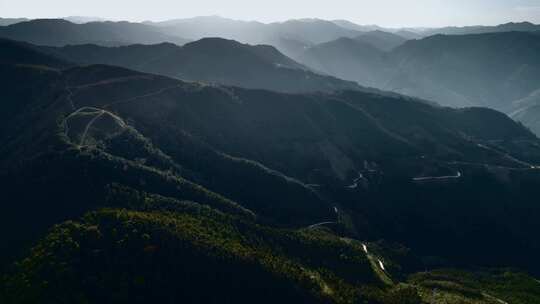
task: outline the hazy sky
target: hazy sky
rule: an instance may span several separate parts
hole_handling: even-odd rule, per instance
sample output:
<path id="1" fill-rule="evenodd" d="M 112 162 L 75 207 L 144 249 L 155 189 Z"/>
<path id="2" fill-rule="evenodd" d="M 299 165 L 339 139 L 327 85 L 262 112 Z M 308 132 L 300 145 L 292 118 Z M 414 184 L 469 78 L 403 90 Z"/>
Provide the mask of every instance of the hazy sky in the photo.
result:
<path id="1" fill-rule="evenodd" d="M 282 21 L 287 19 L 312 17 L 326 19 L 347 19 L 360 24 L 377 24 L 385 26 L 427 26 L 495 24 L 513 21 L 529 21 L 540 24 L 540 0 L 376 0 L 372 1 L 356 0 L 275 0 L 269 1 L 247 0 L 143 0 L 0 0 L 0 17 L 28 17 L 32 18 L 45 17 L 80 16 L 98 16 L 118 20 L 140 21 L 145 20 L 160 20 L 198 16 L 215 15 L 244 20 L 258 20 L 263 22 Z"/>

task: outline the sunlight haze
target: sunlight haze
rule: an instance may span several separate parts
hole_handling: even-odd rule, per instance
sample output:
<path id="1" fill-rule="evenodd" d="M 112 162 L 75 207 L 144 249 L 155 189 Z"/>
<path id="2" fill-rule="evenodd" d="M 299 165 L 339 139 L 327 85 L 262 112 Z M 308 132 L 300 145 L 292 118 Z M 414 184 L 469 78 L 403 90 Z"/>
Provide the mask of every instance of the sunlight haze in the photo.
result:
<path id="1" fill-rule="evenodd" d="M 155 21 L 178 18 L 213 15 L 242 20 L 254 20 L 264 22 L 272 22 L 298 18 L 345 19 L 361 24 L 376 24 L 390 27 L 427 26 L 431 27 L 453 25 L 459 26 L 480 24 L 491 25 L 508 22 L 530 21 L 536 23 L 540 23 L 540 0 L 455 0 L 451 1 L 429 0 L 408 1 L 386 0 L 374 1 L 340 0 L 329 1 L 324 4 L 306 0 L 291 1 L 287 0 L 261 1 L 236 0 L 226 1 L 207 0 L 191 1 L 156 0 L 152 1 L 128 0 L 107 1 L 103 0 L 86 1 L 78 0 L 53 0 L 47 1 L 25 0 L 0 0 L 0 17 L 52 18 L 70 16 L 93 16 L 116 20 L 142 21 L 147 20 Z"/>

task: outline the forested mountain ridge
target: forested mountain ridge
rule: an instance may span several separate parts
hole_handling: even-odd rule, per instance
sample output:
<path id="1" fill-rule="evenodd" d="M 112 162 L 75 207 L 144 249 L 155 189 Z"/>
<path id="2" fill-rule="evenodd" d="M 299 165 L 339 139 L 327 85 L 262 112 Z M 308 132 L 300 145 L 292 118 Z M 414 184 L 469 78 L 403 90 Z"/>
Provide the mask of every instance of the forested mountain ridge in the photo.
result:
<path id="1" fill-rule="evenodd" d="M 344 38 L 311 47 L 297 58 L 300 62 L 321 72 L 344 79 L 355 81 L 361 84 L 437 102 L 442 105 L 456 107 L 480 106 L 493 108 L 509 114 L 516 111 L 520 100 L 524 99 L 539 89 L 537 79 L 540 79 L 540 36 L 535 32 L 523 32 L 513 31 L 492 33 L 461 35 L 436 35 L 417 40 L 409 40 L 388 52 L 381 51 L 366 43 L 362 44 L 351 39 Z M 528 126 L 536 129 L 530 119 L 524 119 Z"/>
<path id="2" fill-rule="evenodd" d="M 214 37 L 237 40 L 243 43 L 273 45 L 290 57 L 300 53 L 304 48 L 314 44 L 329 41 L 343 36 L 354 37 L 363 33 L 344 28 L 326 20 L 295 20 L 266 24 L 255 22 L 238 21 L 214 16 L 208 16 L 159 22 L 145 22 L 141 23 L 127 22 L 97 21 L 81 23 L 69 18 L 61 19 L 41 19 L 25 20 L 21 22 L 7 22 L 5 26 L 0 27 L 0 37 L 23 41 L 40 45 L 59 46 L 90 43 L 108 46 L 114 46 L 132 44 L 153 44 L 167 42 L 183 45 L 191 40 L 199 40 L 203 38 Z M 51 31 L 55 31 L 55 35 L 48 35 Z"/>
<path id="3" fill-rule="evenodd" d="M 480 34 L 486 33 L 509 32 L 519 31 L 520 32 L 531 32 L 540 31 L 540 25 L 529 22 L 511 22 L 493 26 L 475 26 L 453 27 L 446 27 L 435 29 L 430 29 L 422 33 L 424 36 L 437 35 L 435 34 L 455 35 Z"/>
<path id="4" fill-rule="evenodd" d="M 74 23 L 61 19 L 35 19 L 0 27 L 0 37 L 10 39 L 41 45 L 64 46 L 62 45 L 93 43 L 103 45 L 122 45 L 138 43 L 148 44 L 167 42 L 183 44 L 189 41 L 178 36 L 165 34 L 150 26 L 138 23 L 124 22 L 93 22 L 81 24 Z"/>
<path id="5" fill-rule="evenodd" d="M 540 79 L 540 59 L 538 55 L 540 48 L 540 36 L 531 33 L 521 32 L 509 32 L 458 36 L 447 36 L 439 35 L 426 38 L 421 40 L 408 42 L 394 50 L 393 56 L 400 67 L 395 83 L 392 79 L 387 87 L 399 87 L 401 78 L 410 79 L 421 85 L 424 91 L 443 104 L 458 105 L 462 104 L 451 104 L 452 100 L 459 101 L 456 95 L 465 97 L 464 104 L 484 106 L 505 110 L 509 108 L 512 101 L 523 98 L 539 88 L 535 80 Z M 436 91 L 441 85 L 448 91 L 455 93 L 447 97 Z M 430 90 L 427 78 L 434 84 Z"/>
<path id="6" fill-rule="evenodd" d="M 336 40 L 314 46 L 304 51 L 298 58 L 299 61 L 317 71 L 343 79 L 353 80 L 364 85 L 373 87 L 380 86 L 389 72 L 388 57 L 386 53 L 371 44 L 360 39 L 347 38 L 343 37 Z"/>
<path id="7" fill-rule="evenodd" d="M 171 44 L 145 45 L 134 45 L 110 48 L 93 45 L 86 45 L 68 46 L 60 48 L 42 47 L 37 49 L 69 61 L 81 64 L 109 64 L 186 80 L 231 85 L 249 88 L 265 89 L 283 92 L 303 92 L 324 91 L 328 92 L 347 89 L 364 89 L 356 83 L 314 73 L 304 66 L 285 56 L 272 46 L 262 45 L 253 46 L 219 38 L 205 38 L 185 45 L 181 47 Z"/>
<path id="8" fill-rule="evenodd" d="M 63 68 L 68 67 L 73 64 L 42 52 L 38 50 L 34 50 L 32 45 L 22 42 L 0 38 L 0 64 L 12 64 L 14 63 L 32 65 L 39 65 L 57 68 Z"/>

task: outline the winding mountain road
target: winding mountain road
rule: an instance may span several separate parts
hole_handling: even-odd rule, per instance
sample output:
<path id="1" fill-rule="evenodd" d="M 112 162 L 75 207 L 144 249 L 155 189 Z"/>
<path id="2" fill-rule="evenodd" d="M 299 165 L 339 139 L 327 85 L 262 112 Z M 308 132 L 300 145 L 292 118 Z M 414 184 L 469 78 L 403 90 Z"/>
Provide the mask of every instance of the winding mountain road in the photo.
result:
<path id="1" fill-rule="evenodd" d="M 422 177 L 418 177 L 411 179 L 414 181 L 434 181 L 449 180 L 458 179 L 462 177 L 462 173 L 459 171 L 455 174 L 457 175 L 443 176 L 432 176 Z"/>
<path id="2" fill-rule="evenodd" d="M 339 222 L 331 221 L 326 221 L 328 222 L 323 222 L 315 224 L 308 226 L 308 229 L 312 229 L 318 227 L 331 224 L 336 224 Z"/>
<path id="3" fill-rule="evenodd" d="M 65 127 L 65 134 L 68 135 L 69 127 L 67 121 L 72 117 L 83 112 L 88 115 L 95 115 L 88 123 L 85 127 L 78 145 L 78 147 L 83 147 L 86 139 L 88 132 L 94 123 L 96 121 L 105 114 L 109 115 L 119 124 L 121 128 L 125 128 L 126 126 L 125 122 L 120 117 L 109 111 L 102 109 L 91 107 L 86 107 L 86 106 L 76 109 L 73 98 L 74 94 L 73 89 L 78 88 L 76 87 L 65 86 L 67 92 L 66 99 L 73 111 L 68 116 L 64 118 L 63 123 Z M 180 87 L 181 83 L 176 85 L 162 88 L 145 94 L 124 99 L 115 101 L 112 102 L 103 106 L 105 108 L 121 103 L 125 103 L 137 100 L 137 99 L 150 97 L 161 94 L 169 90 Z M 94 84 L 87 84 L 90 85 L 96 85 L 100 83 L 96 83 Z"/>
<path id="4" fill-rule="evenodd" d="M 114 105 L 120 104 L 123 103 L 128 103 L 134 101 L 138 99 L 150 97 L 158 95 L 170 90 L 181 87 L 182 85 L 183 84 L 178 84 L 176 85 L 162 88 L 158 90 L 154 91 L 141 95 L 124 99 L 115 101 L 112 102 L 103 106 L 104 108 L 108 108 Z"/>
<path id="5" fill-rule="evenodd" d="M 93 117 L 86 126 L 80 140 L 79 146 L 82 147 L 86 138 L 88 131 L 94 122 L 102 116 L 105 112 L 106 111 L 101 110 L 98 114 Z"/>
<path id="6" fill-rule="evenodd" d="M 72 109 L 74 112 L 76 109 L 72 98 L 74 94 L 71 88 L 72 87 L 66 87 L 68 94 L 66 97 L 67 101 L 69 102 Z"/>
<path id="7" fill-rule="evenodd" d="M 358 182 L 362 179 L 364 178 L 362 173 L 358 172 L 358 177 L 353 180 L 353 184 L 352 184 L 348 186 L 347 187 L 347 188 L 352 189 L 356 189 L 358 186 Z"/>
<path id="8" fill-rule="evenodd" d="M 337 220 L 335 221 L 327 221 L 319 223 L 314 224 L 307 227 L 308 229 L 312 229 L 318 227 L 326 225 L 334 224 L 338 224 L 339 222 L 339 211 L 336 205 L 335 207 L 334 205 L 333 210 L 335 212 Z"/>

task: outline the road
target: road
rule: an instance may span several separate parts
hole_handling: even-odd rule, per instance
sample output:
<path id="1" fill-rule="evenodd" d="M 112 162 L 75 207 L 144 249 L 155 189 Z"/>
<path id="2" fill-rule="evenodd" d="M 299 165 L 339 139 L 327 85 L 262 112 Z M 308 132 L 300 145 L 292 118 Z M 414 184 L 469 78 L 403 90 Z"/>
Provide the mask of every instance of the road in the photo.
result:
<path id="1" fill-rule="evenodd" d="M 339 222 L 331 221 L 326 221 L 328 222 L 323 222 L 315 224 L 308 226 L 308 229 L 312 229 L 318 227 L 331 224 L 336 224 Z"/>
<path id="2" fill-rule="evenodd" d="M 522 165 L 526 167 L 536 167 L 531 164 L 527 162 L 520 160 L 507 153 L 504 153 L 500 151 L 498 151 L 492 148 L 482 144 L 477 144 L 478 147 L 483 149 L 488 150 L 495 153 L 500 155 L 505 158 L 511 161 Z"/>
<path id="3" fill-rule="evenodd" d="M 482 163 L 477 163 L 458 161 L 454 161 L 452 162 L 448 162 L 449 165 L 458 165 L 479 166 L 483 166 L 502 169 L 513 170 L 527 171 L 532 170 L 540 170 L 540 166 L 528 164 L 527 166 L 523 167 L 512 167 Z"/>
<path id="4" fill-rule="evenodd" d="M 86 139 L 87 134 L 94 122 L 98 120 L 102 115 L 107 114 L 116 121 L 120 127 L 120 128 L 124 129 L 126 126 L 125 122 L 118 116 L 108 111 L 101 109 L 90 107 L 83 107 L 68 115 L 64 120 L 65 134 L 69 136 L 69 124 L 66 122 L 71 118 L 75 116 L 75 115 L 84 113 L 84 115 L 95 115 L 88 123 L 85 127 L 78 145 L 78 147 L 83 147 Z"/>
<path id="5" fill-rule="evenodd" d="M 314 224 L 307 227 L 308 229 L 312 229 L 318 227 L 331 224 L 338 224 L 339 222 L 339 211 L 336 205 L 335 207 L 334 205 L 333 210 L 335 212 L 337 220 L 335 221 L 327 221 L 319 223 Z"/>
<path id="6" fill-rule="evenodd" d="M 434 176 L 422 177 L 418 177 L 411 179 L 414 181 L 436 181 L 447 180 L 458 179 L 462 177 L 462 173 L 459 171 L 455 174 L 457 175 L 443 176 Z"/>
<path id="7" fill-rule="evenodd" d="M 128 103 L 134 101 L 138 99 L 150 97 L 161 94 L 165 92 L 182 86 L 182 84 L 178 84 L 178 85 L 171 86 L 162 88 L 158 90 L 141 95 L 120 100 L 114 101 L 102 107 L 106 108 L 110 108 L 111 106 L 123 103 Z"/>
<path id="8" fill-rule="evenodd" d="M 362 247 L 365 253 L 367 254 L 368 252 L 367 246 L 363 243 L 362 242 Z"/>
<path id="9" fill-rule="evenodd" d="M 482 292 L 482 295 L 487 298 L 489 298 L 498 302 L 498 303 L 505 304 L 509 304 L 509 303 L 501 299 L 491 295 L 484 292 Z"/>
<path id="10" fill-rule="evenodd" d="M 362 173 L 358 172 L 358 177 L 353 180 L 353 184 L 352 184 L 348 186 L 347 187 L 347 188 L 352 189 L 354 189 L 358 187 L 358 182 L 362 179 L 364 178 Z"/>
<path id="11" fill-rule="evenodd" d="M 92 118 L 86 126 L 82 135 L 81 138 L 79 145 L 81 148 L 84 144 L 84 142 L 89 129 L 90 129 L 91 125 L 105 113 L 106 112 L 102 110 L 98 113 L 100 114 L 95 115 L 94 118 Z"/>
<path id="12" fill-rule="evenodd" d="M 362 249 L 366 256 L 372 268 L 382 281 L 386 283 L 386 284 L 393 285 L 394 283 L 390 275 L 386 270 L 385 266 L 382 260 L 374 255 L 369 253 L 367 245 L 364 243 L 360 243 L 362 247 Z"/>
<path id="13" fill-rule="evenodd" d="M 518 159 L 507 153 L 502 152 L 494 149 L 488 146 L 483 144 L 477 143 L 476 145 L 480 148 L 496 153 L 509 160 L 515 163 L 524 166 L 522 167 L 510 167 L 479 163 L 457 162 L 459 161 L 449 162 L 450 165 L 460 164 L 469 165 L 476 165 L 489 166 L 499 168 L 514 170 L 540 170 L 540 166 L 529 163 Z M 437 176 L 419 177 L 413 178 L 413 181 L 430 181 L 458 179 L 463 176 L 461 172 L 457 171 L 456 175 L 448 176 Z M 425 158 L 422 155 L 421 158 Z"/>
<path id="14" fill-rule="evenodd" d="M 66 87 L 66 89 L 68 93 L 67 97 L 66 98 L 68 102 L 69 102 L 71 107 L 74 112 L 75 110 L 76 109 L 74 104 L 72 98 L 74 94 L 72 90 L 71 91 L 71 87 Z"/>
<path id="15" fill-rule="evenodd" d="M 380 267 L 383 271 L 386 271 L 383 263 L 380 259 L 378 259 L 378 263 Z"/>
<path id="16" fill-rule="evenodd" d="M 63 122 L 65 127 L 65 134 L 68 135 L 69 129 L 67 122 L 67 120 L 76 115 L 84 111 L 84 114 L 90 115 L 95 113 L 95 115 L 89 122 L 86 126 L 82 134 L 78 147 L 82 147 L 86 139 L 88 132 L 95 121 L 105 114 L 109 115 L 119 124 L 121 128 L 125 128 L 126 126 L 125 122 L 121 118 L 114 114 L 106 110 L 96 108 L 92 107 L 82 107 L 76 110 L 75 104 L 73 98 L 74 94 L 73 89 L 77 89 L 77 87 L 66 86 L 65 88 L 67 92 L 66 99 L 73 111 L 73 112 L 66 117 Z M 145 98 L 161 94 L 169 90 L 177 88 L 183 84 L 179 84 L 173 86 L 165 87 L 158 90 L 141 95 L 125 99 L 112 102 L 104 106 L 104 109 L 116 104 L 129 102 L 134 101 L 141 98 Z M 94 84 L 88 84 L 91 85 L 96 85 Z"/>

